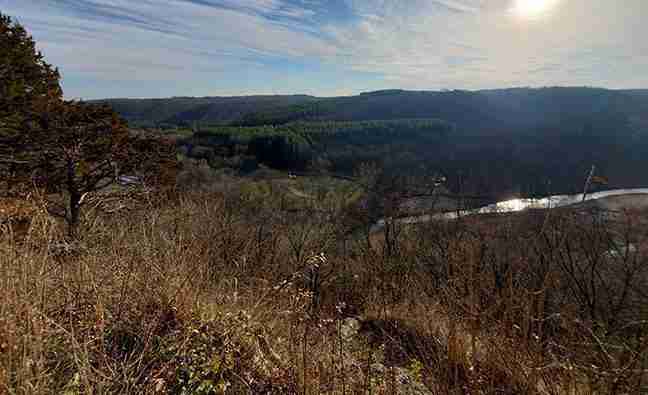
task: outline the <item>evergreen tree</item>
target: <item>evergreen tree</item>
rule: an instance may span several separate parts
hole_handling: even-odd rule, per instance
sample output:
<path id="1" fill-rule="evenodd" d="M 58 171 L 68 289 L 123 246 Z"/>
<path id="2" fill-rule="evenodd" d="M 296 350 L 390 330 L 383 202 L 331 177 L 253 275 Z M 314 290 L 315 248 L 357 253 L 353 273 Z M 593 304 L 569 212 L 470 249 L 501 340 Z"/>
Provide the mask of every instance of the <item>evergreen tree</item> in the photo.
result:
<path id="1" fill-rule="evenodd" d="M 25 138 L 34 130 L 39 127 L 37 114 L 47 107 L 49 102 L 62 100 L 62 91 L 59 84 L 59 71 L 45 62 L 41 53 L 37 51 L 33 40 L 22 26 L 13 22 L 11 18 L 0 13 L 0 174 L 4 180 L 12 180 L 20 175 L 25 176 L 29 174 L 29 164 L 35 163 L 29 159 L 31 151 L 27 146 L 29 138 Z"/>
<path id="2" fill-rule="evenodd" d="M 70 236 L 75 236 L 80 218 L 80 210 L 86 195 L 100 190 L 114 182 L 119 175 L 120 170 L 136 173 L 138 169 L 161 172 L 172 169 L 175 162 L 175 152 L 161 143 L 158 150 L 152 140 L 142 145 L 142 139 L 131 136 L 126 125 L 110 107 L 63 100 L 58 71 L 44 61 L 42 55 L 36 51 L 34 42 L 25 29 L 6 16 L 0 14 L 0 136 L 0 170 L 4 170 L 3 178 L 10 180 L 9 190 L 15 185 L 35 185 L 44 191 L 46 196 L 57 196 L 47 205 L 50 213 L 63 217 L 67 222 Z M 60 204 L 60 197 L 65 197 L 65 204 Z"/>

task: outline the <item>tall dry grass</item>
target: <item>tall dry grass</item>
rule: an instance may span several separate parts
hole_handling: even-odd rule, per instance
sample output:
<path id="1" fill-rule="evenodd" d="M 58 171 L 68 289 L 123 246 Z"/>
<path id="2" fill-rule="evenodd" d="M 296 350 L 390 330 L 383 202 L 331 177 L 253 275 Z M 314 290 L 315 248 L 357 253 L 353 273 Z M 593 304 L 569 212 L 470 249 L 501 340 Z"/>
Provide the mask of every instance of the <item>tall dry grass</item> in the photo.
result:
<path id="1" fill-rule="evenodd" d="M 465 219 L 403 229 L 390 223 L 382 234 L 348 236 L 343 218 L 324 210 L 282 212 L 279 197 L 268 199 L 232 193 L 186 193 L 176 199 L 110 215 L 90 211 L 82 223 L 83 237 L 73 243 L 65 243 L 60 225 L 44 215 L 35 215 L 28 232 L 19 236 L 4 227 L 0 249 L 0 392 L 15 394 L 64 393 L 241 393 L 311 394 L 398 393 L 618 394 L 647 392 L 648 332 L 645 213 L 625 213 L 610 219 L 570 211 Z"/>

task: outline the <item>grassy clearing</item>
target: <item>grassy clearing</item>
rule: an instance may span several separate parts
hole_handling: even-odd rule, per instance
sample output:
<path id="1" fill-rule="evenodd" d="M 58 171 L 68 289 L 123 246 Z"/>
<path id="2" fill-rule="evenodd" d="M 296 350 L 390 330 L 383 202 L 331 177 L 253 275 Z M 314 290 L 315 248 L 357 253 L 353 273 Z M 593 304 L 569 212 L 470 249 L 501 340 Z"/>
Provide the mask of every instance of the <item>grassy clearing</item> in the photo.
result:
<path id="1" fill-rule="evenodd" d="M 4 225 L 0 251 L 0 391 L 12 394 L 82 393 L 273 394 L 491 394 L 617 394 L 645 392 L 648 348 L 646 213 L 624 213 L 606 221 L 595 215 L 564 210 L 478 218 L 406 228 L 388 225 L 381 234 L 348 239 L 342 212 L 332 220 L 317 209 L 281 212 L 278 194 L 258 196 L 230 190 L 226 193 L 187 193 L 170 201 L 150 202 L 147 207 L 106 215 L 94 210 L 84 218 L 82 240 L 65 244 L 60 224 L 35 212 L 28 230 L 17 234 Z"/>

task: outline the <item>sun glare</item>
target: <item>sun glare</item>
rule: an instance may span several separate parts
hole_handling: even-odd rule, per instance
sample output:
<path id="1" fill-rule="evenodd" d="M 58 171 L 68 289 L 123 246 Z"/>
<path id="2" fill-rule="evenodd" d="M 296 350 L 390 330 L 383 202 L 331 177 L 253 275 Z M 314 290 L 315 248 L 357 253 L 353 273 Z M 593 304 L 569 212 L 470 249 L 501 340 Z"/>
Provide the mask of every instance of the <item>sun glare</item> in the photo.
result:
<path id="1" fill-rule="evenodd" d="M 513 9 L 516 14 L 521 17 L 528 18 L 534 18 L 542 16 L 548 12 L 554 7 L 558 0 L 515 0 L 514 8 Z"/>

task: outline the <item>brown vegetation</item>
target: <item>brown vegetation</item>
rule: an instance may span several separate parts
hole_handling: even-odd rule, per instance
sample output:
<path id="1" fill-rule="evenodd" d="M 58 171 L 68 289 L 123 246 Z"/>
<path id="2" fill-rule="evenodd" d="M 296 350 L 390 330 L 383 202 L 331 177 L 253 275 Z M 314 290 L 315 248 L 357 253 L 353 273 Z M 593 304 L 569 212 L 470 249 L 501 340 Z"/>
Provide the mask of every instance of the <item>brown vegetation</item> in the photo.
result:
<path id="1" fill-rule="evenodd" d="M 620 394 L 645 392 L 648 366 L 647 275 L 645 213 L 624 213 L 609 219 L 590 213 L 565 210 L 468 219 L 400 229 L 389 224 L 380 235 L 350 237 L 341 228 L 344 218 L 322 216 L 319 211 L 284 214 L 280 209 L 280 197 L 258 199 L 232 190 L 226 193 L 185 193 L 175 200 L 109 215 L 91 211 L 82 218 L 83 237 L 73 244 L 65 244 L 60 224 L 36 213 L 26 238 L 17 244 L 8 233 L 3 233 L 0 251 L 0 393 L 247 393 L 306 394 L 399 393 Z"/>

